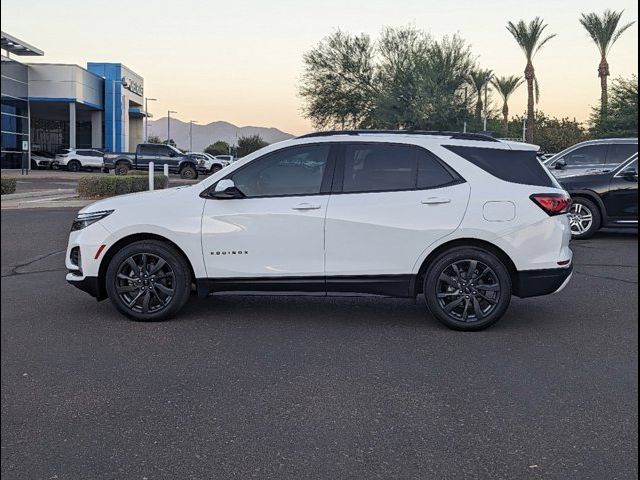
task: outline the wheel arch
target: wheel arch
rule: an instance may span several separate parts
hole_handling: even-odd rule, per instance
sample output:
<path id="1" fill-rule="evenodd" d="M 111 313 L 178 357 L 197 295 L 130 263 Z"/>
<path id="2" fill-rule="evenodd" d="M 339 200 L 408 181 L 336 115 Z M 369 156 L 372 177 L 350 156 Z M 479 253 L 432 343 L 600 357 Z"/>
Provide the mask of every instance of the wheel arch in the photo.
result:
<path id="1" fill-rule="evenodd" d="M 447 242 L 437 247 L 425 258 L 413 280 L 413 284 L 411 287 L 414 297 L 423 292 L 424 280 L 427 270 L 432 263 L 443 253 L 453 248 L 462 247 L 475 247 L 483 249 L 493 254 L 501 260 L 506 267 L 511 277 L 512 284 L 516 286 L 517 276 L 517 269 L 515 264 L 506 252 L 490 242 L 483 240 L 471 238 L 459 238 Z"/>
<path id="2" fill-rule="evenodd" d="M 603 223 L 606 222 L 608 217 L 604 203 L 598 194 L 590 190 L 570 190 L 569 193 L 572 198 L 583 198 L 587 199 L 591 201 L 598 207 Z"/>
<path id="3" fill-rule="evenodd" d="M 139 233 L 126 236 L 117 241 L 105 252 L 99 267 L 98 278 L 98 288 L 97 297 L 99 301 L 107 298 L 106 287 L 106 272 L 110 262 L 117 252 L 126 246 L 139 241 L 150 240 L 156 240 L 165 243 L 175 249 L 185 260 L 189 267 L 194 283 L 196 279 L 194 268 L 189 258 L 185 253 L 183 249 L 174 242 L 167 238 L 161 235 L 150 233 Z"/>

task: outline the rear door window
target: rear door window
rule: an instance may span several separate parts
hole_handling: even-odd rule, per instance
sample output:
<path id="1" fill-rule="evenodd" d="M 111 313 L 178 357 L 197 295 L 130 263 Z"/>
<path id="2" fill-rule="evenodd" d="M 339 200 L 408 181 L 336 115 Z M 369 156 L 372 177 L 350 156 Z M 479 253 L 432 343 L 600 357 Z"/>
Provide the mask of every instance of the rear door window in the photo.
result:
<path id="1" fill-rule="evenodd" d="M 610 144 L 607 157 L 607 167 L 615 167 L 621 164 L 632 156 L 638 153 L 638 143 L 628 143 L 624 144 Z"/>
<path id="2" fill-rule="evenodd" d="M 416 189 L 417 167 L 418 161 L 415 148 L 405 145 L 371 144 L 360 143 L 346 145 L 344 159 L 343 193 L 383 192 L 388 191 L 411 190 Z"/>
<path id="3" fill-rule="evenodd" d="M 535 151 L 483 148 L 460 146 L 445 146 L 444 147 L 494 176 L 507 182 L 546 187 L 557 187 L 557 183 L 552 178 L 545 168 L 537 159 Z"/>
<path id="4" fill-rule="evenodd" d="M 416 149 L 418 157 L 417 189 L 426 189 L 439 188 L 459 182 L 459 178 L 451 171 L 444 166 L 434 155 L 423 149 Z"/>

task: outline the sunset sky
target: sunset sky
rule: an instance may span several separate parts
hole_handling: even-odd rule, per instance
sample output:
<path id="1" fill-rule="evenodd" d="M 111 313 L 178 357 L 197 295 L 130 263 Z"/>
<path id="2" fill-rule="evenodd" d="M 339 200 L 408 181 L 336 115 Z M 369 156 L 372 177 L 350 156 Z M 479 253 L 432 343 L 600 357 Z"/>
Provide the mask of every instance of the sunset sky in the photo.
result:
<path id="1" fill-rule="evenodd" d="M 578 22 L 580 12 L 601 11 L 606 7 L 625 10 L 623 21 L 638 20 L 637 2 L 628 0 L 534 1 L 461 0 L 448 2 L 421 0 L 329 0 L 310 2 L 302 0 L 239 0 L 217 1 L 195 0 L 168 1 L 78 0 L 37 1 L 33 0 L 1 0 L 2 30 L 44 50 L 46 55 L 36 61 L 85 65 L 87 61 L 122 62 L 145 78 L 146 96 L 159 98 L 149 106 L 155 117 L 165 116 L 168 109 L 179 111 L 177 117 L 185 121 L 196 120 L 202 123 L 223 120 L 239 125 L 273 126 L 298 135 L 312 129 L 310 123 L 302 117 L 298 86 L 302 71 L 302 54 L 337 28 L 353 33 L 365 32 L 375 36 L 386 26 L 413 25 L 428 31 L 435 37 L 458 33 L 470 43 L 481 65 L 501 75 L 522 74 L 525 58 L 504 26 L 507 22 L 542 16 L 549 25 L 549 33 L 559 34 L 538 56 L 535 63 L 542 91 L 540 108 L 550 114 L 586 120 L 592 107 L 599 99 L 598 56 L 597 49 Z M 610 56 L 612 76 L 628 76 L 638 71 L 638 29 L 635 25 L 617 43 Z M 526 89 L 521 88 L 510 102 L 512 114 L 524 113 Z"/>

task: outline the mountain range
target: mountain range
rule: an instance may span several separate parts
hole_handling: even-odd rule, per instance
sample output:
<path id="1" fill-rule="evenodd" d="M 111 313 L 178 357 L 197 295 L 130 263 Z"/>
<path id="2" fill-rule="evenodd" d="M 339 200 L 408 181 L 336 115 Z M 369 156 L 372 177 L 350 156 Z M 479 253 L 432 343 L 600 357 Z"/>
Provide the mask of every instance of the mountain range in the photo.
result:
<path id="1" fill-rule="evenodd" d="M 243 136 L 259 135 L 266 142 L 273 143 L 289 139 L 295 136 L 272 127 L 266 127 L 248 126 L 240 127 L 224 121 L 216 121 L 203 125 L 193 123 L 192 151 L 202 151 L 209 145 L 219 140 L 225 141 L 232 145 L 237 144 L 237 139 Z M 180 149 L 190 150 L 190 124 L 174 118 L 170 118 L 170 135 Z M 160 137 L 164 141 L 167 137 L 167 116 L 153 120 L 148 120 L 148 134 Z"/>

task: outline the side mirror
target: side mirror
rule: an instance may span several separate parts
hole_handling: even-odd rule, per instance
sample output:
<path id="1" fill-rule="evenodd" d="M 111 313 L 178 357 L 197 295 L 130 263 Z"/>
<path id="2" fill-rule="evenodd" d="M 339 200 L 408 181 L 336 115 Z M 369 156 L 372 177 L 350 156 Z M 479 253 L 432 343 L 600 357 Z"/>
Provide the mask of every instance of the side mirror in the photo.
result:
<path id="1" fill-rule="evenodd" d="M 565 168 L 567 165 L 567 163 L 565 159 L 561 158 L 555 163 L 554 167 L 556 170 L 560 170 Z"/>
<path id="2" fill-rule="evenodd" d="M 637 181 L 638 179 L 638 174 L 637 170 L 631 169 L 630 169 L 623 172 L 622 177 L 630 181 Z"/>
<path id="3" fill-rule="evenodd" d="M 234 182 L 230 179 L 222 179 L 215 185 L 214 190 L 210 195 L 211 198 L 222 199 L 235 199 L 244 198 L 244 194 L 236 187 Z"/>

